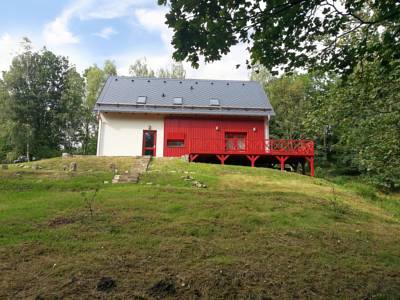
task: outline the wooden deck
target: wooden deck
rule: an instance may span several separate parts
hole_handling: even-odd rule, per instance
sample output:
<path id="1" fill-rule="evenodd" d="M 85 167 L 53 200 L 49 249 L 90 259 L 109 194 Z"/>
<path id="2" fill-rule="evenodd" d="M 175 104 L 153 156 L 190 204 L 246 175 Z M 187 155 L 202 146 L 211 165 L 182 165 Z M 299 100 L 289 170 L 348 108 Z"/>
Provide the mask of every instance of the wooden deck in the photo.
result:
<path id="1" fill-rule="evenodd" d="M 296 163 L 295 168 L 297 168 L 297 164 L 302 163 L 304 172 L 304 163 L 308 162 L 311 176 L 314 176 L 314 142 L 311 140 L 288 140 L 280 139 L 256 140 L 250 140 L 245 138 L 235 137 L 230 139 L 193 139 L 189 140 L 189 160 L 192 162 L 202 156 L 206 156 L 215 155 L 223 165 L 230 156 L 244 156 L 249 159 L 252 167 L 254 167 L 257 160 L 262 157 L 268 157 L 273 158 L 272 162 L 279 162 L 281 170 L 285 170 L 285 163 Z"/>

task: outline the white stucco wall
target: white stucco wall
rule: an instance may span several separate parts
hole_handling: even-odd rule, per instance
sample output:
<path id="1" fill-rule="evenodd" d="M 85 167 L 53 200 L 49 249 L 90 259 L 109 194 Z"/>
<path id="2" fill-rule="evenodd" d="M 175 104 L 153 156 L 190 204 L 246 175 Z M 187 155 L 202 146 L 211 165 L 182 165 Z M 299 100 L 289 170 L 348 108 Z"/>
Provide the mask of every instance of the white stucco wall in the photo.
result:
<path id="1" fill-rule="evenodd" d="M 101 113 L 99 123 L 98 145 L 97 154 L 99 156 L 138 156 L 142 155 L 143 130 L 157 130 L 156 143 L 156 157 L 163 157 L 164 131 L 164 116 L 156 115 L 147 115 L 120 113 Z"/>

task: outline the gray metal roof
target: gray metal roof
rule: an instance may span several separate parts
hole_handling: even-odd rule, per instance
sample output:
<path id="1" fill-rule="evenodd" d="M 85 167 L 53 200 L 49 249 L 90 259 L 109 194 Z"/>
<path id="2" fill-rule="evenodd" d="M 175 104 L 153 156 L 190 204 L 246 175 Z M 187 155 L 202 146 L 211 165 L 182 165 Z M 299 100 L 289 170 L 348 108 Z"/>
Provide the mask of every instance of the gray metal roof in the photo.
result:
<path id="1" fill-rule="evenodd" d="M 231 115 L 246 116 L 265 116 L 274 115 L 274 111 L 263 89 L 259 83 L 255 81 L 208 80 L 188 79 L 144 78 L 132 77 L 110 76 L 105 84 L 101 93 L 95 105 L 94 111 L 107 112 L 133 112 L 179 114 Z M 177 105 L 172 102 L 177 96 L 182 98 L 182 105 Z M 219 99 L 220 106 L 210 105 L 210 99 Z M 146 96 L 146 104 L 137 103 L 138 97 Z"/>

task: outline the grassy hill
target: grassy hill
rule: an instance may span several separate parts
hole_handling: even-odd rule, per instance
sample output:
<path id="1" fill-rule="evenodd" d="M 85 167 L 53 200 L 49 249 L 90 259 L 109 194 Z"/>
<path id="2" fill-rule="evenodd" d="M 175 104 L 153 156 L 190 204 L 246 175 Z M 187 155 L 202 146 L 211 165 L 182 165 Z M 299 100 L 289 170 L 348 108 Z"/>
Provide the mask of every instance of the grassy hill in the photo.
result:
<path id="1" fill-rule="evenodd" d="M 34 171 L 31 164 L 0 171 L 0 298 L 103 298 L 158 299 L 170 298 L 189 299 L 261 299 L 306 298 L 398 299 L 400 295 L 400 195 L 382 195 L 371 187 L 355 182 L 346 181 L 334 183 L 320 179 L 267 169 L 187 163 L 177 159 L 155 159 L 139 184 L 111 185 L 110 163 L 114 163 L 121 172 L 128 170 L 134 158 L 112 158 L 80 157 L 69 159 L 52 159 L 35 163 L 42 168 Z M 78 172 L 63 171 L 71 161 L 78 162 Z"/>

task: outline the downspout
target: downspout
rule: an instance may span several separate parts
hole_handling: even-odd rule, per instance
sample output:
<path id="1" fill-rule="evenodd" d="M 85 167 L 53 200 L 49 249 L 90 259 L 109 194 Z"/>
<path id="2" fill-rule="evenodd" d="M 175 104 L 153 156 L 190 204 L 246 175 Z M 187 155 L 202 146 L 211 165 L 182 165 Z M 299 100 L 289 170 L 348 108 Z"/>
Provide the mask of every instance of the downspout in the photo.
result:
<path id="1" fill-rule="evenodd" d="M 101 114 L 100 112 L 98 116 L 99 124 L 98 132 L 97 143 L 97 147 L 96 154 L 97 156 L 101 156 L 101 152 L 100 149 L 102 134 L 101 135 L 102 131 L 102 119 Z"/>

